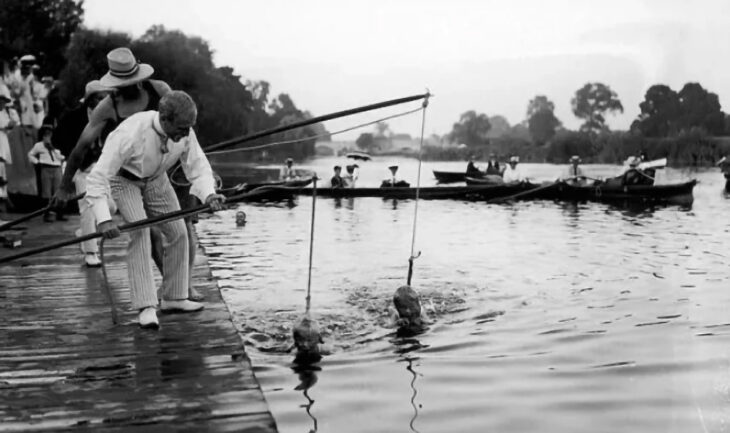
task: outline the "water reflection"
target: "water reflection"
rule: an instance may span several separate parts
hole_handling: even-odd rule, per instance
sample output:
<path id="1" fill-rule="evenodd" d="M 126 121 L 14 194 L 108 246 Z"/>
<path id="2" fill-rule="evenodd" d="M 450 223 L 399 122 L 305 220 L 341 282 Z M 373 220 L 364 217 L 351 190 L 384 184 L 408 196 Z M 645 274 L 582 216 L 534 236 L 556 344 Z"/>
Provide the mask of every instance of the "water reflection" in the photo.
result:
<path id="1" fill-rule="evenodd" d="M 415 422 L 418 417 L 421 405 L 416 402 L 418 391 L 416 387 L 417 378 L 422 375 L 414 369 L 414 362 L 419 361 L 420 357 L 413 356 L 414 352 L 429 346 L 423 345 L 418 339 L 410 337 L 408 338 L 399 338 L 393 339 L 392 343 L 396 346 L 395 353 L 401 356 L 399 362 L 406 361 L 406 370 L 410 373 L 411 377 L 410 385 L 412 392 L 410 398 L 410 403 L 413 409 L 413 414 L 410 420 L 409 426 L 412 432 L 420 433 L 415 426 Z"/>
<path id="2" fill-rule="evenodd" d="M 293 389 L 297 391 L 301 391 L 308 403 L 300 405 L 300 407 L 304 408 L 307 415 L 312 421 L 313 426 L 309 431 L 309 433 L 316 433 L 318 428 L 317 419 L 312 413 L 311 409 L 315 402 L 315 400 L 310 397 L 308 393 L 311 388 L 316 384 L 318 380 L 317 371 L 321 371 L 321 368 L 316 366 L 295 366 L 291 369 L 298 374 L 299 384 Z"/>
<path id="3" fill-rule="evenodd" d="M 416 403 L 416 398 L 418 394 L 417 389 L 415 385 L 417 378 L 420 374 L 413 367 L 413 362 L 419 359 L 417 358 L 406 358 L 407 364 L 406 370 L 412 374 L 412 378 L 410 384 L 411 390 L 412 388 L 412 393 L 410 401 L 413 408 L 414 412 L 409 424 L 410 429 L 414 432 L 419 433 L 415 426 L 415 422 L 418 416 L 421 405 Z"/>

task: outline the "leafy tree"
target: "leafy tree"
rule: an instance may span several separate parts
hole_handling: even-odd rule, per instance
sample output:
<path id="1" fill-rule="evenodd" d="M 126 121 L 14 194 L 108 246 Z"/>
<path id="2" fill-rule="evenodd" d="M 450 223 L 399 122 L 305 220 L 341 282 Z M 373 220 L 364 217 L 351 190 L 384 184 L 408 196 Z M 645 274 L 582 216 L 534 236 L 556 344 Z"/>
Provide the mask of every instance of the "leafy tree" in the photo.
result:
<path id="1" fill-rule="evenodd" d="M 615 92 L 608 86 L 602 83 L 594 82 L 596 83 L 588 83 L 578 90 L 571 102 L 573 112 L 578 118 L 586 120 L 580 128 L 580 131 L 595 135 L 602 131 L 609 131 L 605 121 L 605 113 L 623 112 L 623 107 Z"/>
<path id="2" fill-rule="evenodd" d="M 71 35 L 75 32 L 82 22 L 84 13 L 82 0 L 3 0 L 0 6 L 0 59 L 8 60 L 14 56 L 21 56 L 25 54 L 34 54 L 42 67 L 42 73 L 57 76 L 65 64 L 64 49 L 70 41 Z"/>
<path id="3" fill-rule="evenodd" d="M 376 149 L 376 142 L 372 133 L 363 133 L 356 139 L 356 144 L 358 148 L 366 152 L 372 151 Z"/>
<path id="4" fill-rule="evenodd" d="M 554 112 L 555 107 L 553 102 L 549 100 L 546 96 L 542 95 L 537 95 L 536 97 L 529 101 L 528 105 L 527 114 L 528 119 L 538 112 L 546 110 L 552 112 Z"/>
<path id="5" fill-rule="evenodd" d="M 490 138 L 497 138 L 509 134 L 511 127 L 507 119 L 503 116 L 499 115 L 489 117 L 489 120 L 491 127 L 487 135 Z"/>
<path id="6" fill-rule="evenodd" d="M 81 29 L 74 33 L 65 52 L 68 62 L 61 72 L 59 77 L 63 84 L 60 89 L 62 100 L 67 107 L 73 107 L 84 93 L 85 84 L 92 79 L 98 79 L 108 71 L 108 66 L 106 58 L 107 53 L 114 48 L 131 45 L 131 39 L 128 34 L 113 32 L 104 32 L 95 30 Z"/>
<path id="7" fill-rule="evenodd" d="M 724 131 L 724 113 L 722 112 L 718 97 L 715 93 L 709 92 L 698 83 L 686 83 L 678 94 L 680 106 L 680 115 L 678 121 L 678 129 L 683 130 L 689 130 L 694 127 L 702 128 L 710 134 L 715 135 L 722 135 Z"/>
<path id="8" fill-rule="evenodd" d="M 640 113 L 637 120 L 632 124 L 632 130 L 637 131 L 646 137 L 665 137 L 671 135 L 675 135 L 678 131 L 677 121 L 681 113 L 679 95 L 668 86 L 658 84 L 650 87 L 647 91 L 645 95 L 644 101 L 640 103 Z"/>
<path id="9" fill-rule="evenodd" d="M 449 135 L 451 142 L 463 143 L 469 146 L 481 146 L 487 144 L 488 140 L 487 135 L 491 127 L 488 116 L 482 113 L 478 114 L 473 109 L 461 114 L 459 122 L 453 124 L 452 130 Z"/>
<path id="10" fill-rule="evenodd" d="M 375 126 L 376 133 L 375 137 L 385 137 L 387 136 L 386 132 L 390 132 L 390 128 L 388 124 L 386 122 L 382 121 L 381 122 L 377 122 Z"/>
<path id="11" fill-rule="evenodd" d="M 558 127 L 561 126 L 561 122 L 554 116 L 554 104 L 543 95 L 538 95 L 529 102 L 527 113 L 528 117 L 527 119 L 530 135 L 535 143 L 539 145 L 543 145 L 553 138 Z"/>

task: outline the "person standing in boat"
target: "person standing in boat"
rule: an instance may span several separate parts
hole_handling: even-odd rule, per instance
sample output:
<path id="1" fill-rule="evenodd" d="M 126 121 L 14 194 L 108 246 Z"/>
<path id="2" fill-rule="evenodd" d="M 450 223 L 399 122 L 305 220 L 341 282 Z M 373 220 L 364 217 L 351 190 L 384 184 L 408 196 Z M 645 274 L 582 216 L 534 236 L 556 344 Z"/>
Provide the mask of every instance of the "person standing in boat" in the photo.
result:
<path id="1" fill-rule="evenodd" d="M 62 175 L 62 164 L 65 158 L 60 151 L 52 144 L 53 130 L 50 125 L 43 125 L 39 131 L 39 135 L 42 139 L 42 141 L 37 142 L 28 154 L 29 161 L 36 166 L 40 167 L 41 179 L 41 189 L 42 197 L 50 200 L 53 196 L 54 191 L 58 188 Z M 56 219 L 59 221 L 65 221 L 62 211 L 62 207 L 58 206 L 55 210 Z M 44 215 L 44 221 L 51 222 L 53 212 L 49 208 Z"/>
<path id="2" fill-rule="evenodd" d="M 396 165 L 388 167 L 391 173 L 390 179 L 383 180 L 381 184 L 381 188 L 386 187 L 409 187 L 410 184 L 402 180 L 398 180 L 396 175 L 399 167 Z"/>
<path id="3" fill-rule="evenodd" d="M 158 111 L 146 111 L 134 114 L 119 125 L 108 137 L 98 161 L 88 177 L 86 197 L 96 216 L 99 231 L 106 239 L 120 236 L 119 228 L 112 220 L 107 201 L 111 195 L 125 221 L 129 223 L 179 210 L 180 206 L 166 172 L 179 161 L 187 178 L 192 182 L 191 192 L 214 211 L 221 210 L 225 197 L 215 192 L 215 181 L 212 170 L 192 128 L 197 120 L 197 108 L 191 97 L 183 91 L 171 91 L 161 98 Z M 189 300 L 189 247 L 186 224 L 178 218 L 158 225 L 164 237 L 163 252 L 162 311 L 192 312 L 202 310 L 203 304 Z M 139 311 L 138 324 L 144 328 L 159 328 L 156 312 L 158 297 L 149 257 L 151 253 L 150 237 L 147 228 L 130 232 L 127 261 L 131 293 L 132 307 Z"/>
<path id="4" fill-rule="evenodd" d="M 343 177 L 345 184 L 345 188 L 355 188 L 359 173 L 355 170 L 360 167 L 356 164 L 351 165 L 346 165 L 346 173 Z"/>
<path id="5" fill-rule="evenodd" d="M 495 153 L 491 152 L 489 155 L 488 166 L 487 164 L 486 173 L 488 175 L 494 175 L 501 176 L 503 171 L 503 170 L 500 166 L 498 161 L 497 161 Z"/>
<path id="6" fill-rule="evenodd" d="M 563 178 L 564 181 L 572 185 L 581 186 L 586 185 L 587 181 L 582 169 L 578 166 L 582 161 L 578 155 L 573 155 L 569 161 L 570 165 L 567 170 Z"/>
<path id="7" fill-rule="evenodd" d="M 519 163 L 519 156 L 511 156 L 508 165 L 505 169 L 503 175 L 503 179 L 504 183 L 518 183 L 525 182 L 527 179 L 522 170 L 518 165 Z"/>
<path id="8" fill-rule="evenodd" d="M 280 172 L 279 179 L 283 181 L 288 181 L 296 179 L 296 171 L 293 167 L 293 158 L 287 158 L 283 167 L 281 167 Z"/>
<path id="9" fill-rule="evenodd" d="M 335 166 L 334 167 L 334 174 L 332 178 L 331 179 L 331 188 L 341 188 L 345 187 L 344 180 L 341 176 L 341 166 L 337 165 Z"/>

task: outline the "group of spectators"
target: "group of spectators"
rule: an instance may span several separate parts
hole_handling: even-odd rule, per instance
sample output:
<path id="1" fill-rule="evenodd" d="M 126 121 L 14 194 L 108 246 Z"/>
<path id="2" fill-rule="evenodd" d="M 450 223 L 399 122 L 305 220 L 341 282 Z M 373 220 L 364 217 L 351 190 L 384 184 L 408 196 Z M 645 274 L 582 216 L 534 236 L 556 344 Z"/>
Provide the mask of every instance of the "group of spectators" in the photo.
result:
<path id="1" fill-rule="evenodd" d="M 7 211 L 9 206 L 8 187 L 10 186 L 14 191 L 30 195 L 42 194 L 46 199 L 51 197 L 60 177 L 64 156 L 53 144 L 52 135 L 61 113 L 61 107 L 58 82 L 51 76 L 42 76 L 41 68 L 34 55 L 28 54 L 21 57 L 0 63 L 1 68 L 0 83 L 0 211 Z"/>

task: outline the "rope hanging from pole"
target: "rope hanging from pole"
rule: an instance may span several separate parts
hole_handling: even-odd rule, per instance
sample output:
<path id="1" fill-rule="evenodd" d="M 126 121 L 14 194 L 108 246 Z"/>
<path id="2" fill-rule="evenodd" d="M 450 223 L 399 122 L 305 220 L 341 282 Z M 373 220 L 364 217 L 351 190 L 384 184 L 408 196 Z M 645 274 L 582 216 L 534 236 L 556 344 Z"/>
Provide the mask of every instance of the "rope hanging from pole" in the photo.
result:
<path id="1" fill-rule="evenodd" d="M 317 179 L 316 174 L 313 179 L 312 204 L 311 224 L 310 231 L 309 259 L 306 304 L 305 314 L 308 316 L 310 311 L 311 299 L 311 278 L 312 274 L 313 252 L 313 248 L 315 225 L 315 213 L 316 199 L 317 183 Z"/>
<path id="2" fill-rule="evenodd" d="M 429 102 L 430 92 L 426 92 L 422 107 L 422 118 L 421 133 L 418 156 L 418 165 L 416 191 L 412 235 L 412 239 L 410 255 L 408 260 L 409 264 L 407 278 L 407 285 L 410 286 L 412 278 L 414 260 L 420 257 L 420 251 L 415 255 L 415 247 L 417 223 L 419 198 L 420 194 L 420 185 L 422 162 L 422 151 L 424 139 L 425 129 L 426 110 Z"/>

